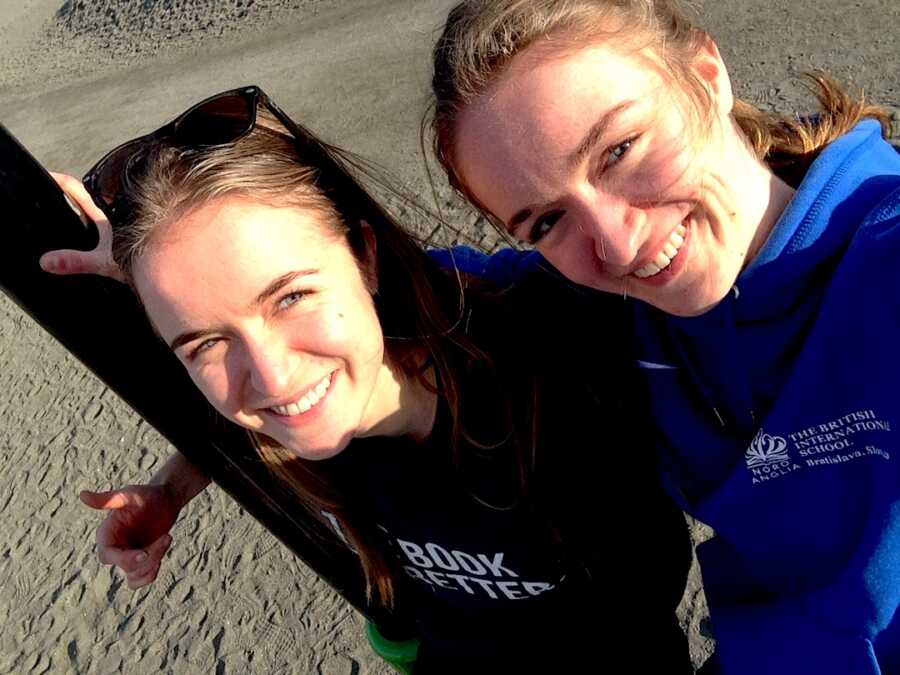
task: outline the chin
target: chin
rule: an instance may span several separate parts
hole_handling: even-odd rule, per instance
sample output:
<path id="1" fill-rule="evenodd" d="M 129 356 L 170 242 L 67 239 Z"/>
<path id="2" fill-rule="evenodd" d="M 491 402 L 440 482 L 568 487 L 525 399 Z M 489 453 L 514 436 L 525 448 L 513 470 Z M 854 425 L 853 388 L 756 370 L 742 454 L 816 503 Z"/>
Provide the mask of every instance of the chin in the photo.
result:
<path id="1" fill-rule="evenodd" d="M 336 440 L 328 442 L 299 442 L 295 439 L 276 439 L 285 448 L 300 458 L 310 461 L 317 461 L 329 459 L 341 453 L 348 445 L 353 436 L 348 433 Z"/>
<path id="2" fill-rule="evenodd" d="M 344 448 L 326 448 L 328 449 L 314 450 L 305 449 L 301 451 L 291 450 L 301 459 L 312 462 L 326 460 L 334 457 L 341 453 Z"/>
<path id="3" fill-rule="evenodd" d="M 673 301 L 663 302 L 648 300 L 646 301 L 664 313 L 674 316 L 686 318 L 695 317 L 704 314 L 716 305 L 719 301 L 711 302 L 706 299 L 691 299 L 687 302 L 679 299 Z"/>
<path id="4" fill-rule="evenodd" d="M 661 310 L 670 315 L 682 318 L 691 318 L 703 315 L 714 307 L 714 304 L 706 307 L 698 309 L 692 308 L 678 308 L 671 310 L 665 309 Z"/>
<path id="5" fill-rule="evenodd" d="M 672 289 L 672 293 L 659 297 L 663 294 L 652 297 L 641 298 L 646 302 L 652 305 L 661 311 L 674 316 L 688 318 L 700 316 L 714 309 L 731 291 L 735 282 L 726 282 L 723 278 L 716 282 L 689 286 L 679 291 Z"/>
<path id="6" fill-rule="evenodd" d="M 659 303 L 648 300 L 647 302 L 663 312 L 670 315 L 683 318 L 690 318 L 700 316 L 711 310 L 720 303 L 724 295 L 714 300 L 710 299 L 699 300 L 695 302 L 685 303 Z"/>

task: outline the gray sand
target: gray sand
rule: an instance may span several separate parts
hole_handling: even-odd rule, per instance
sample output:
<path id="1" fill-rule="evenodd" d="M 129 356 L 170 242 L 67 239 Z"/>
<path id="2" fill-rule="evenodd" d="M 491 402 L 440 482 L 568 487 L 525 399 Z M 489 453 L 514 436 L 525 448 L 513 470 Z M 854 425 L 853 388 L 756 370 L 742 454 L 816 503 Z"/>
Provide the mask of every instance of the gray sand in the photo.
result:
<path id="1" fill-rule="evenodd" d="M 7 535 L 0 547 L 0 672 L 21 673 L 388 673 L 362 640 L 361 620 L 217 489 L 210 489 L 192 505 L 174 532 L 175 544 L 155 585 L 135 593 L 94 558 L 93 532 L 100 519 L 76 500 L 78 489 L 114 487 L 145 480 L 171 450 L 164 441 L 4 298 L 0 297 L 0 510 Z M 6 0 L 0 7 L 0 119 L 49 167 L 78 173 L 118 141 L 148 131 L 206 94 L 248 83 L 260 83 L 281 106 L 326 137 L 390 167 L 400 184 L 415 193 L 428 194 L 419 154 L 417 130 L 427 91 L 427 53 L 437 27 L 453 0 L 414 0 Z M 808 101 L 794 79 L 799 72 L 821 67 L 864 89 L 876 101 L 900 111 L 900 53 L 894 40 L 900 14 L 897 0 L 797 0 L 789 5 L 771 0 L 720 0 L 708 3 L 705 24 L 718 39 L 740 95 L 779 110 L 803 110 Z M 702 593 L 694 574 L 681 609 L 698 663 L 709 651 Z M 445 187 L 439 185 L 440 203 L 471 240 L 484 239 L 483 224 L 451 202 Z M 616 620 L 614 608 L 597 607 L 596 622 Z"/>

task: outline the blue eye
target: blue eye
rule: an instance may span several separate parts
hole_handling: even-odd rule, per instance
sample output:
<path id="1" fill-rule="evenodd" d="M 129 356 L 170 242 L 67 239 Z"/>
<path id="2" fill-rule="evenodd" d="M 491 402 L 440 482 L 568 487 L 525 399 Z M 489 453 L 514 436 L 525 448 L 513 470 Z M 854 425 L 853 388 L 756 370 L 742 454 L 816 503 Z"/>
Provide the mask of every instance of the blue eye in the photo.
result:
<path id="1" fill-rule="evenodd" d="M 536 219 L 529 233 L 528 242 L 533 245 L 538 243 L 541 239 L 549 233 L 566 212 L 560 210 L 548 213 Z"/>
<path id="2" fill-rule="evenodd" d="M 189 357 L 192 360 L 204 352 L 216 345 L 220 340 L 220 338 L 209 338 L 202 342 L 190 352 Z"/>
<path id="3" fill-rule="evenodd" d="M 277 310 L 284 310 L 289 308 L 301 300 L 306 293 L 300 291 L 296 291 L 287 294 L 280 299 L 277 305 Z"/>
<path id="4" fill-rule="evenodd" d="M 626 154 L 633 144 L 636 139 L 630 139 L 622 143 L 609 149 L 607 161 L 607 166 L 610 166 L 620 161 Z"/>

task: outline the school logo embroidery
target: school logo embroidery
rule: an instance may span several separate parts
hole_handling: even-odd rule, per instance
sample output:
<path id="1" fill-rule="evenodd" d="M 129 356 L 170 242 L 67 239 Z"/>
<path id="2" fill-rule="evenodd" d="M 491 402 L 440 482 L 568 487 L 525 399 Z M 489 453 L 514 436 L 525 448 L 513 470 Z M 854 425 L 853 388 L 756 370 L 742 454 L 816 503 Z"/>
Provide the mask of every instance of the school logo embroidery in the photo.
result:
<path id="1" fill-rule="evenodd" d="M 761 429 L 760 429 L 745 454 L 748 468 L 774 463 L 778 463 L 789 460 L 786 439 L 778 436 L 774 436 L 767 434 Z"/>
<path id="2" fill-rule="evenodd" d="M 870 458 L 891 459 L 890 452 L 882 448 L 882 444 L 887 442 L 887 436 L 892 430 L 891 422 L 881 417 L 872 409 L 859 410 L 780 436 L 768 434 L 761 428 L 745 453 L 745 460 L 754 485 L 774 479 L 801 468 L 806 470 L 824 468 Z"/>
<path id="3" fill-rule="evenodd" d="M 751 442 L 750 446 L 745 453 L 746 464 L 752 475 L 752 481 L 754 485 L 780 477 L 801 467 L 791 460 L 788 450 L 787 440 L 782 437 L 768 434 L 761 428 Z"/>

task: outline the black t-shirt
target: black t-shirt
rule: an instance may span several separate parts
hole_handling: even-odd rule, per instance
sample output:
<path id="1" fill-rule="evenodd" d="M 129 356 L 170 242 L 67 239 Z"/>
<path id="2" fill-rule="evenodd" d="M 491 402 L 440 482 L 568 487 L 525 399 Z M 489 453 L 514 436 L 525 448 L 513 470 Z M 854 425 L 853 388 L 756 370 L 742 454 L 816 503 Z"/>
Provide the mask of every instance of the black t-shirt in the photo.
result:
<path id="1" fill-rule="evenodd" d="M 507 293 L 499 303 L 471 298 L 465 324 L 471 338 L 494 357 L 491 367 L 462 360 L 461 420 L 466 436 L 452 449 L 450 408 L 440 403 L 435 426 L 426 443 L 383 437 L 357 440 L 325 465 L 348 499 L 348 507 L 374 524 L 373 533 L 392 553 L 403 602 L 412 604 L 421 637 L 420 660 L 430 672 L 478 672 L 482 670 L 596 661 L 612 667 L 648 658 L 635 650 L 651 645 L 669 673 L 686 672 L 687 648 L 673 618 L 690 558 L 683 515 L 663 494 L 656 475 L 644 406 L 637 404 L 631 388 L 629 341 L 623 303 L 606 296 L 574 290 L 550 276 L 539 276 Z M 615 616 L 612 628 L 602 617 Z"/>
<path id="2" fill-rule="evenodd" d="M 496 638 L 486 631 L 494 627 L 509 633 L 514 625 L 528 626 L 550 597 L 556 598 L 559 588 L 569 583 L 572 573 L 549 525 L 523 504 L 487 504 L 472 494 L 452 460 L 446 440 L 450 435 L 449 411 L 442 406 L 431 439 L 441 439 L 418 444 L 402 440 L 376 439 L 354 444 L 331 462 L 343 485 L 352 486 L 355 502 L 373 518 L 379 538 L 390 550 L 416 608 L 415 614 L 422 636 L 447 647 L 464 643 L 467 651 L 493 651 Z"/>

